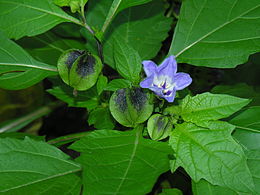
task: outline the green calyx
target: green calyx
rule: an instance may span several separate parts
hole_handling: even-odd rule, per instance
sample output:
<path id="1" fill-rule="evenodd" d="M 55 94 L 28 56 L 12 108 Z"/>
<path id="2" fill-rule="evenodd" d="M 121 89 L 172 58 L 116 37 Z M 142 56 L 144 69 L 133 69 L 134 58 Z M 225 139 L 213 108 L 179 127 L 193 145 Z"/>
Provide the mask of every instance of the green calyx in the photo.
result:
<path id="1" fill-rule="evenodd" d="M 98 56 L 92 54 L 88 52 L 80 50 L 71 49 L 66 51 L 60 56 L 60 57 L 58 61 L 58 69 L 60 76 L 65 83 L 77 90 L 81 91 L 86 90 L 92 87 L 97 81 L 99 75 L 102 69 L 102 63 Z"/>
<path id="2" fill-rule="evenodd" d="M 120 89 L 114 92 L 110 99 L 110 101 L 109 105 L 112 116 L 121 124 L 127 127 L 134 127 L 138 124 L 142 123 L 148 119 L 152 113 L 153 111 L 153 105 L 150 100 L 153 97 L 148 93 L 146 92 L 142 89 L 138 87 L 133 87 L 131 88 L 126 88 Z"/>
<path id="3" fill-rule="evenodd" d="M 160 140 L 164 139 L 169 136 L 170 133 L 173 128 L 173 125 L 169 117 L 159 114 L 153 114 L 149 119 L 147 125 L 148 133 L 151 138 L 151 139 L 156 140 Z"/>

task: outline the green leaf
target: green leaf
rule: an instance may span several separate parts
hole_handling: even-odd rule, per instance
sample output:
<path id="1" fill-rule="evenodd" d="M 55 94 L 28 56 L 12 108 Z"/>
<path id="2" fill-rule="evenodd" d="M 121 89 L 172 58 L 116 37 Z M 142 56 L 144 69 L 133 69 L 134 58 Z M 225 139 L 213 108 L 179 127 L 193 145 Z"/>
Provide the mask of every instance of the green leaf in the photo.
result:
<path id="1" fill-rule="evenodd" d="M 97 90 L 99 96 L 103 91 L 107 85 L 108 80 L 106 76 L 100 75 L 97 82 Z"/>
<path id="2" fill-rule="evenodd" d="M 216 120 L 223 118 L 225 118 L 236 112 L 246 105 L 250 102 L 250 100 L 236 97 L 227 95 L 220 94 L 202 93 L 204 94 L 200 94 L 193 97 L 189 96 L 189 95 L 184 98 L 181 103 L 181 115 L 185 121 L 193 122 L 196 123 L 197 121 Z"/>
<path id="3" fill-rule="evenodd" d="M 115 91 L 119 89 L 126 88 L 130 87 L 131 86 L 131 82 L 127 80 L 123 79 L 115 79 L 111 81 L 110 81 L 104 90 L 113 91 Z"/>
<path id="4" fill-rule="evenodd" d="M 10 138 L 24 140 L 26 136 L 27 137 L 28 137 L 36 141 L 45 141 L 45 136 L 41 136 L 33 135 L 29 133 L 19 132 L 9 132 L 7 133 L 0 133 L 0 138 Z"/>
<path id="5" fill-rule="evenodd" d="M 245 152 L 247 156 L 249 168 L 253 176 L 253 178 L 256 188 L 257 194 L 260 194 L 260 140 L 260 121 L 259 117 L 260 113 L 260 106 L 256 106 L 258 107 L 252 107 L 247 109 L 240 113 L 231 120 L 229 121 L 233 124 L 236 125 L 236 129 L 234 133 L 232 134 L 235 139 L 242 145 Z"/>
<path id="6" fill-rule="evenodd" d="M 88 131 L 86 132 L 76 133 L 63 136 L 62 136 L 49 140 L 47 143 L 57 147 L 59 147 L 65 144 L 66 144 L 76 141 L 90 133 L 90 131 Z"/>
<path id="7" fill-rule="evenodd" d="M 76 24 L 81 25 L 79 20 L 69 15 L 64 12 L 58 7 L 53 4 L 52 0 L 34 1 L 36 0 L 26 0 L 22 1 L 18 0 L 0 0 L 0 29 L 10 38 L 18 39 L 25 36 L 34 36 L 45 32 L 52 28 L 58 24 L 64 22 L 71 22 Z"/>
<path id="8" fill-rule="evenodd" d="M 182 195 L 183 194 L 181 190 L 180 192 L 180 190 L 176 188 L 171 188 L 173 189 L 162 189 L 162 193 L 158 194 L 161 195 Z"/>
<path id="9" fill-rule="evenodd" d="M 29 55 L 19 46 L 12 41 L 7 38 L 0 32 L 0 38 L 1 42 L 0 49 L 0 87 L 2 88 L 15 90 L 29 87 L 37 83 L 47 77 L 53 75 L 57 74 L 57 70 L 55 66 L 48 65 L 35 60 Z"/>
<path id="10" fill-rule="evenodd" d="M 88 120 L 89 125 L 95 125 L 93 126 L 97 129 L 113 129 L 115 125 L 112 117 L 108 108 L 96 108 L 96 109 L 90 112 Z"/>
<path id="11" fill-rule="evenodd" d="M 61 7 L 66 6 L 70 7 L 72 13 L 74 13 L 81 10 L 81 6 L 82 6 L 84 7 L 85 3 L 84 4 L 82 0 L 54 0 L 54 3 L 59 6 Z M 82 5 L 81 4 L 82 2 Z"/>
<path id="12" fill-rule="evenodd" d="M 17 41 L 18 44 L 37 60 L 49 64 L 57 64 L 58 59 L 63 52 L 67 50 L 72 48 L 77 49 L 85 49 L 84 45 L 85 44 L 77 40 L 66 38 L 65 38 L 58 36 L 50 31 L 49 31 L 45 33 L 34 37 L 25 37 Z M 77 29 L 70 29 L 75 31 Z"/>
<path id="13" fill-rule="evenodd" d="M 98 100 L 97 95 L 92 88 L 86 91 L 80 92 L 81 91 L 78 92 L 76 98 L 73 94 L 73 89 L 68 86 L 64 85 L 59 85 L 47 90 L 47 92 L 48 92 L 53 95 L 57 98 L 65 102 L 71 107 L 81 107 L 86 108 L 89 110 L 94 109 L 98 104 Z"/>
<path id="14" fill-rule="evenodd" d="M 122 11 L 122 10 L 132 6 L 140 5 L 148 2 L 152 0 L 113 0 L 113 1 L 110 8 L 105 20 L 104 25 L 103 23 L 102 31 L 105 32 L 107 28 L 112 21 L 114 17 L 115 17 L 118 12 Z"/>
<path id="15" fill-rule="evenodd" d="M 114 42 L 116 46 L 115 47 L 114 53 L 114 57 L 116 65 L 116 70 L 125 78 L 130 81 L 138 83 L 140 79 L 140 73 L 142 69 L 142 61 L 137 51 L 134 49 L 128 44 L 124 42 L 118 41 L 115 40 Z"/>
<path id="16" fill-rule="evenodd" d="M 65 6 L 69 6 L 69 4 L 71 0 L 54 0 L 52 1 L 56 4 L 54 5 L 57 5 L 61 7 Z"/>
<path id="17" fill-rule="evenodd" d="M 66 6 L 67 6 L 71 8 L 71 12 L 74 13 L 78 11 L 80 12 L 81 8 L 84 9 L 84 7 L 88 0 L 54 0 L 54 3 L 59 6 L 61 7 Z"/>
<path id="18" fill-rule="evenodd" d="M 259 119 L 260 113 L 260 106 L 253 106 L 255 107 L 251 107 L 243 111 L 236 116 L 230 120 L 230 123 L 234 124 L 239 131 L 250 131 L 258 133 L 260 133 L 260 117 Z"/>
<path id="19" fill-rule="evenodd" d="M 244 83 L 237 83 L 239 84 L 231 85 L 218 85 L 211 90 L 212 93 L 219 94 L 223 93 L 226 94 L 243 98 L 247 98 L 253 100 L 246 106 L 260 105 L 260 92 L 255 90 L 253 87 L 248 85 Z"/>
<path id="20" fill-rule="evenodd" d="M 76 39 L 82 39 L 82 36 L 80 30 L 82 29 L 81 26 L 78 25 L 73 23 L 63 23 L 56 26 L 56 27 L 51 30 L 54 33 L 58 36 L 61 37 L 71 39 L 71 38 Z"/>
<path id="21" fill-rule="evenodd" d="M 176 159 L 171 162 L 171 167 L 172 171 L 176 170 L 181 165 L 196 183 L 203 178 L 215 185 L 219 185 L 225 187 L 241 192 L 247 192 L 254 193 L 254 186 L 251 174 L 247 166 L 245 156 L 241 147 L 232 139 L 231 134 L 232 130 L 236 127 L 225 122 L 219 121 L 210 121 L 206 122 L 201 122 L 199 127 L 192 123 L 188 123 L 178 124 L 172 133 L 169 142 L 173 149 L 174 150 Z"/>
<path id="22" fill-rule="evenodd" d="M 120 13 L 118 14 L 107 30 L 104 36 L 104 49 L 103 47 L 105 62 L 112 67 L 115 68 L 115 62 L 113 56 L 114 39 L 115 40 L 126 43 L 138 52 L 142 60 L 146 59 L 150 59 L 156 56 L 162 45 L 161 42 L 168 36 L 168 32 L 170 29 L 171 19 L 164 16 L 164 3 L 161 1 L 153 1 L 150 3 L 125 9 Z M 99 1 L 89 1 L 89 10 L 86 15 L 87 22 L 96 29 L 101 29 L 105 19 L 111 5 L 111 1 L 103 0 Z"/>
<path id="23" fill-rule="evenodd" d="M 144 4 L 153 0 L 114 0 L 113 4 L 115 1 L 118 2 L 120 1 L 120 6 L 119 4 L 118 8 L 116 12 L 118 12 L 122 11 L 122 10 L 127 8 L 130 7 L 139 5 Z"/>
<path id="24" fill-rule="evenodd" d="M 46 143 L 33 140 L 27 137 L 25 140 L 9 139 L 11 138 L 0 139 L 0 157 L 1 161 L 0 168 L 0 193 L 22 195 L 30 193 L 31 194 L 39 194 L 39 192 L 43 192 L 46 194 L 79 194 L 81 181 L 80 178 L 74 173 L 81 171 L 81 167 L 73 161 L 69 160 L 69 156 L 68 156 L 56 148 Z"/>
<path id="25" fill-rule="evenodd" d="M 256 149 L 258 150 L 254 150 L 246 151 L 246 153 L 248 161 L 248 166 L 252 174 L 255 186 L 256 186 L 255 188 L 257 193 L 255 194 L 260 194 L 260 163 L 260 148 Z M 259 139 L 258 142 L 259 144 Z"/>
<path id="26" fill-rule="evenodd" d="M 192 189 L 193 195 L 226 195 L 237 195 L 239 194 L 230 189 L 223 187 L 215 185 L 213 185 L 205 180 L 204 181 L 203 179 L 198 182 L 196 182 L 192 181 Z"/>
<path id="27" fill-rule="evenodd" d="M 110 99 L 109 106 L 112 116 L 121 124 L 127 127 L 134 127 L 138 124 L 142 123 L 148 119 L 152 113 L 153 111 L 153 105 L 151 102 L 151 95 L 143 90 L 143 89 L 135 87 L 131 88 L 131 89 L 127 88 L 121 89 L 114 92 Z"/>
<path id="28" fill-rule="evenodd" d="M 259 29 L 255 27 L 260 25 L 260 4 L 259 0 L 242 1 L 234 0 L 225 1 L 225 0 L 192 0 L 188 1 L 184 1 L 182 6 L 178 23 L 174 34 L 173 39 L 169 53 L 169 55 L 176 55 L 178 63 L 188 63 L 193 65 L 202 66 L 222 68 L 230 68 L 247 61 L 249 55 L 260 51 L 260 42 Z"/>
<path id="29" fill-rule="evenodd" d="M 112 130 L 103 130 L 95 131 L 73 144 L 70 148 L 75 150 L 81 152 L 81 156 L 75 160 L 83 165 L 83 194 L 128 194 L 143 195 L 151 191 L 152 188 L 159 175 L 169 169 L 169 162 L 168 155 L 171 150 L 166 142 L 157 142 L 143 138 L 140 129 L 137 130 L 123 132 Z M 141 183 L 143 187 L 136 187 L 140 185 Z"/>

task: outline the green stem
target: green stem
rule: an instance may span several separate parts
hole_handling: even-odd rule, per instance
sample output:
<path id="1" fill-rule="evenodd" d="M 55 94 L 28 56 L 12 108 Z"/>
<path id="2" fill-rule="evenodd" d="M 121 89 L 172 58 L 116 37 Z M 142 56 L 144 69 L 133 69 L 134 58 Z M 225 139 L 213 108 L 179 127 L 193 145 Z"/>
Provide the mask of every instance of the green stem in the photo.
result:
<path id="1" fill-rule="evenodd" d="M 82 24 L 81 25 L 87 29 L 93 36 L 95 33 L 87 23 L 85 16 L 85 13 L 84 6 L 81 5 L 81 9 L 80 13 L 82 18 Z"/>
<path id="2" fill-rule="evenodd" d="M 103 51 L 102 46 L 100 42 L 96 36 L 95 35 L 94 29 L 93 31 L 92 28 L 88 25 L 86 20 L 84 6 L 81 6 L 81 10 L 80 12 L 82 19 L 82 23 L 83 27 L 84 27 L 93 35 L 96 40 L 96 42 L 98 49 L 98 53 L 100 58 L 102 62 L 103 64 L 104 62 L 103 55 Z"/>
<path id="3" fill-rule="evenodd" d="M 14 128 L 21 125 L 21 129 L 24 125 L 23 124 L 27 125 L 28 124 L 33 121 L 45 115 L 46 115 L 56 108 L 64 104 L 63 102 L 59 101 L 55 102 L 53 102 L 45 106 L 41 107 L 30 113 L 24 116 L 17 119 L 13 120 L 0 128 L 0 133 L 7 132 L 5 131 L 10 131 Z M 17 130 L 19 130 L 18 128 Z"/>
<path id="4" fill-rule="evenodd" d="M 60 137 L 47 141 L 48 144 L 59 146 L 64 144 L 72 142 L 80 139 L 80 138 L 85 136 L 91 132 L 92 131 L 87 131 L 89 132 L 84 132 L 80 133 L 72 134 Z"/>

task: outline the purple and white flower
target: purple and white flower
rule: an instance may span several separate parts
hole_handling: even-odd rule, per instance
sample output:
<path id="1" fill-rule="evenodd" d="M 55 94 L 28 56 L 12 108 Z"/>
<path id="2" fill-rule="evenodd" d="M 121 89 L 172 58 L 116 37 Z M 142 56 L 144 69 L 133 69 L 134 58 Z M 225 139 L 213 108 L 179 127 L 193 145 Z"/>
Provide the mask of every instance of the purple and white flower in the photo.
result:
<path id="1" fill-rule="evenodd" d="M 189 74 L 185 73 L 177 73 L 177 63 L 174 56 L 172 56 L 172 55 L 167 58 L 158 66 L 153 62 L 149 60 L 145 61 L 142 62 L 147 78 L 140 83 L 141 88 L 148 88 L 154 92 L 159 96 L 165 99 L 169 102 L 173 102 L 175 97 L 176 93 L 177 90 L 181 90 L 190 85 L 192 81 L 192 79 Z"/>

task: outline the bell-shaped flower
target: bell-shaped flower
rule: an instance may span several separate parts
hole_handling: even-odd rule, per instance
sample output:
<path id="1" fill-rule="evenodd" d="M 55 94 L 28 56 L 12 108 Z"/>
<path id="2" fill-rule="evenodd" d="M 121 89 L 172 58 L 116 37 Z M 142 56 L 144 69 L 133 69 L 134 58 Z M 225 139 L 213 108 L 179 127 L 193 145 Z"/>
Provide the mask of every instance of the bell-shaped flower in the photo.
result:
<path id="1" fill-rule="evenodd" d="M 148 88 L 154 92 L 159 96 L 165 99 L 169 102 L 173 102 L 175 97 L 176 93 L 177 90 L 181 90 L 191 84 L 192 80 L 192 79 L 189 74 L 185 73 L 177 73 L 177 63 L 174 57 L 172 55 L 167 58 L 158 66 L 153 62 L 149 60 L 145 61 L 142 62 L 147 78 L 140 83 L 141 88 Z"/>

